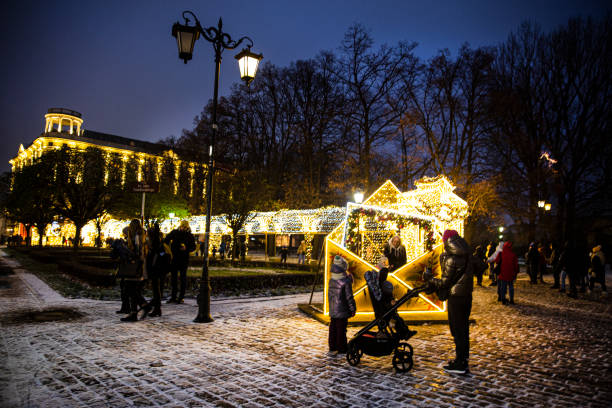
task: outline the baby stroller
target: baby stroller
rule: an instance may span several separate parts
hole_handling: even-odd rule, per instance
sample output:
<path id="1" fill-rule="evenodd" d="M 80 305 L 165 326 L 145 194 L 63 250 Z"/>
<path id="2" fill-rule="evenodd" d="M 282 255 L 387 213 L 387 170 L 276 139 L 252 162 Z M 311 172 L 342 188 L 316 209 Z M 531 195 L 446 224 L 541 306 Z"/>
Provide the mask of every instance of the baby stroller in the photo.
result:
<path id="1" fill-rule="evenodd" d="M 378 357 L 393 354 L 392 363 L 394 368 L 399 372 L 405 372 L 410 370 L 413 365 L 413 348 L 406 341 L 416 333 L 416 331 L 411 331 L 404 325 L 404 330 L 399 330 L 396 319 L 396 327 L 392 328 L 388 323 L 390 319 L 397 313 L 397 309 L 410 299 L 415 297 L 425 290 L 425 286 L 421 286 L 410 290 L 388 310 L 383 314 L 367 325 L 362 329 L 349 341 L 346 356 L 348 363 L 353 366 L 358 365 L 363 354 Z M 370 330 L 378 325 L 379 332 Z M 377 305 L 373 302 L 376 311 Z"/>

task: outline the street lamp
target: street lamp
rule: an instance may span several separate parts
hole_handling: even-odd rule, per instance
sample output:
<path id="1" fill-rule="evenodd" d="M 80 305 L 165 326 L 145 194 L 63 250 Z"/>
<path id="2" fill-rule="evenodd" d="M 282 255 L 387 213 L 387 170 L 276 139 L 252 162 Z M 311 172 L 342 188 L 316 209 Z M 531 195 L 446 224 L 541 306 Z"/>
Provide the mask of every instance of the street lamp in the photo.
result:
<path id="1" fill-rule="evenodd" d="M 546 203 L 544 206 L 544 210 L 546 211 L 550 211 L 551 209 L 551 205 L 550 203 Z"/>
<path id="2" fill-rule="evenodd" d="M 504 230 L 504 227 L 502 226 L 501 225 L 498 229 L 501 234 Z"/>
<path id="3" fill-rule="evenodd" d="M 263 59 L 263 55 L 251 52 L 251 45 L 244 49 L 235 56 L 235 59 L 238 60 L 241 79 L 242 79 L 248 84 L 254 79 L 260 60 Z"/>
<path id="4" fill-rule="evenodd" d="M 543 200 L 539 200 L 537 204 L 539 208 L 544 208 L 545 206 L 545 201 Z"/>
<path id="5" fill-rule="evenodd" d="M 222 52 L 227 49 L 231 50 L 237 48 L 247 39 L 249 48 L 241 51 L 235 58 L 238 59 L 241 77 L 247 84 L 251 82 L 255 76 L 259 61 L 264 57 L 260 54 L 254 54 L 250 50 L 254 43 L 249 37 L 245 36 L 237 40 L 233 40 L 230 35 L 222 31 L 222 19 L 220 18 L 216 27 L 203 28 L 195 14 L 190 11 L 183 11 L 182 16 L 185 21 L 184 25 L 177 22 L 172 26 L 172 35 L 176 38 L 180 57 L 186 64 L 192 57 L 195 41 L 201 37 L 212 43 L 215 54 L 215 67 L 214 90 L 212 117 L 212 131 L 209 148 L 209 159 L 205 194 L 207 203 L 204 245 L 204 254 L 202 274 L 198 299 L 198 315 L 194 321 L 204 323 L 213 321 L 210 312 L 210 296 L 209 265 L 209 242 L 212 208 L 212 190 L 214 167 L 213 150 L 216 134 L 218 130 L 217 115 L 219 76 Z M 188 26 L 190 19 L 186 16 L 192 16 L 196 26 Z"/>
<path id="6" fill-rule="evenodd" d="M 356 191 L 354 194 L 354 199 L 356 203 L 360 204 L 363 202 L 364 194 L 364 193 L 360 191 Z"/>

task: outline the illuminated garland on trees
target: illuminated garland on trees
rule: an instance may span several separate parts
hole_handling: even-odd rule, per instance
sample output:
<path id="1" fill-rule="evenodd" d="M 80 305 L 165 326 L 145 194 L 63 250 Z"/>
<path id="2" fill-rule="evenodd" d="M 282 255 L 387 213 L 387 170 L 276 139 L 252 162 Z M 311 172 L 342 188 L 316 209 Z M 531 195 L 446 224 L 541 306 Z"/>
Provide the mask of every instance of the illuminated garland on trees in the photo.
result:
<path id="1" fill-rule="evenodd" d="M 430 216 L 436 216 L 442 220 L 446 222 L 450 222 L 460 218 L 463 219 L 466 217 L 467 213 L 466 209 L 454 206 L 448 204 L 438 203 L 430 205 L 424 200 L 420 198 L 417 198 L 422 207 L 423 211 L 426 214 Z M 443 216 L 443 207 L 446 213 L 446 217 Z"/>
<path id="2" fill-rule="evenodd" d="M 346 247 L 355 254 L 361 243 L 361 236 L 358 232 L 358 224 L 361 219 L 365 218 L 365 222 L 377 222 L 377 223 L 390 221 L 395 222 L 397 229 L 400 230 L 410 224 L 418 226 L 425 231 L 425 236 L 424 247 L 427 252 L 431 251 L 435 243 L 434 230 L 432 221 L 414 217 L 407 216 L 393 212 L 389 212 L 381 210 L 362 208 L 356 208 L 350 212 L 347 218 L 347 228 Z"/>

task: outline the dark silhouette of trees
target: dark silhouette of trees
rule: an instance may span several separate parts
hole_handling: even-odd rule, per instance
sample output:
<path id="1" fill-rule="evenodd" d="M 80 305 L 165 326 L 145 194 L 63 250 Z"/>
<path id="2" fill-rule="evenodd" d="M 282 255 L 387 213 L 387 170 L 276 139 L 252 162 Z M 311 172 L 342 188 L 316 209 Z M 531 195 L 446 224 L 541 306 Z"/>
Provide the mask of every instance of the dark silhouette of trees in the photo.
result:
<path id="1" fill-rule="evenodd" d="M 375 47 L 372 35 L 358 23 L 348 29 L 337 52 L 323 52 L 313 59 L 297 61 L 284 68 L 266 62 L 251 86 L 237 85 L 219 103 L 219 136 L 214 147 L 220 168 L 249 170 L 254 178 L 268 186 L 270 207 L 304 208 L 343 203 L 356 188 L 370 192 L 388 177 L 406 191 L 421 176 L 447 175 L 470 206 L 468 224 L 493 230 L 503 213 L 511 216 L 517 224 L 526 226 L 528 238 L 534 240 L 541 217 L 536 203 L 540 200 L 552 200 L 559 227 L 555 235 L 568 237 L 576 231 L 577 220 L 596 213 L 609 216 L 611 176 L 609 132 L 610 126 L 610 16 L 597 20 L 574 19 L 550 33 L 544 33 L 534 24 L 524 23 L 499 46 L 473 48 L 464 44 L 455 55 L 444 49 L 428 61 L 421 61 L 412 53 L 417 44 L 406 42 Z M 206 160 L 210 133 L 210 106 L 206 106 L 191 130 L 185 130 L 182 136 L 171 143 Z M 215 190 L 232 188 L 221 178 Z M 465 234 L 481 237 L 468 227 Z"/>
<path id="2" fill-rule="evenodd" d="M 254 171 L 245 170 L 241 171 L 238 170 L 232 173 L 221 172 L 217 178 L 217 182 L 214 191 L 215 214 L 222 215 L 227 225 L 232 231 L 232 259 L 238 256 L 237 250 L 239 247 L 237 236 L 239 232 L 244 226 L 254 216 L 253 211 L 265 209 L 269 209 L 269 204 L 270 190 L 265 182 L 257 176 Z"/>
<path id="3" fill-rule="evenodd" d="M 53 163 L 56 167 L 56 173 L 64 176 L 56 177 L 57 195 L 57 214 L 73 222 L 75 226 L 75 235 L 73 241 L 75 250 L 79 246 L 82 227 L 90 221 L 103 216 L 109 207 L 112 197 L 111 190 L 105 186 L 105 157 L 101 150 L 94 148 L 89 148 L 84 151 L 65 148 L 45 155 L 45 160 Z"/>
<path id="4" fill-rule="evenodd" d="M 361 25 L 357 24 L 350 27 L 345 34 L 334 68 L 334 76 L 340 85 L 346 101 L 342 119 L 345 124 L 345 154 L 342 178 L 361 185 L 367 191 L 380 182 L 374 163 L 378 148 L 390 140 L 396 131 L 401 114 L 394 107 L 392 101 L 395 91 L 406 77 L 404 71 L 414 66 L 415 57 L 412 53 L 417 43 L 400 42 L 394 46 L 383 45 L 377 50 L 373 50 L 373 39 L 368 31 Z"/>
<path id="5" fill-rule="evenodd" d="M 30 236 L 32 226 L 38 230 L 38 245 L 41 246 L 46 227 L 54 220 L 56 213 L 56 190 L 52 163 L 37 157 L 31 165 L 23 167 L 12 174 L 10 182 L 11 186 L 10 192 L 4 197 L 5 201 L 3 205 L 10 219 L 20 222 L 26 227 L 26 231 Z"/>

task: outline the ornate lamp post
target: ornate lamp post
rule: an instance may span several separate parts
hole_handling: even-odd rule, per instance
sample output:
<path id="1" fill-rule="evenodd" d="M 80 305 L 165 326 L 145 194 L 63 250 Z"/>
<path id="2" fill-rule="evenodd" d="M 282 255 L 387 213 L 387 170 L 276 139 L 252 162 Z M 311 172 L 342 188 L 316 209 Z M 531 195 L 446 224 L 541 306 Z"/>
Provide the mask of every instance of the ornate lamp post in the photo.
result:
<path id="1" fill-rule="evenodd" d="M 227 49 L 231 50 L 237 48 L 244 40 L 248 41 L 248 49 L 243 49 L 236 57 L 239 63 L 241 77 L 248 84 L 253 80 L 256 73 L 259 61 L 264 57 L 260 54 L 254 54 L 250 50 L 254 42 L 246 36 L 234 41 L 228 33 L 222 32 L 222 21 L 220 17 L 217 27 L 203 28 L 194 13 L 190 11 L 183 11 L 182 16 L 185 21 L 184 25 L 177 22 L 172 26 L 172 35 L 176 38 L 179 52 L 179 57 L 186 64 L 192 57 L 195 42 L 200 36 L 212 43 L 215 54 L 215 67 L 214 90 L 212 117 L 212 131 L 209 149 L 209 159 L 205 194 L 207 199 L 203 266 L 198 297 L 198 315 L 194 321 L 204 323 L 213 321 L 210 312 L 210 297 L 209 264 L 209 242 L 212 208 L 212 190 L 214 167 L 213 150 L 216 134 L 218 130 L 217 119 L 218 90 L 221 59 L 222 52 Z M 190 19 L 186 16 L 192 16 L 196 26 L 188 26 Z"/>

